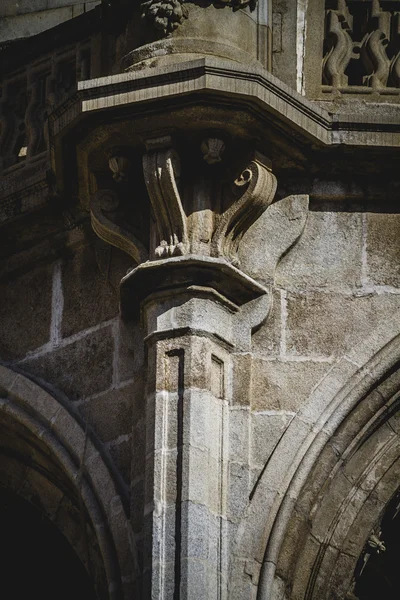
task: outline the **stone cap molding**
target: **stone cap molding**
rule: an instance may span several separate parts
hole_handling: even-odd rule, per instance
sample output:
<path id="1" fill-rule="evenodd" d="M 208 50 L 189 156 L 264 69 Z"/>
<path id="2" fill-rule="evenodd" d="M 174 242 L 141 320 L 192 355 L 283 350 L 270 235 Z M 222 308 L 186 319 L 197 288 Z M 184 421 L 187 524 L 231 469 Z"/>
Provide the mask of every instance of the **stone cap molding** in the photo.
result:
<path id="1" fill-rule="evenodd" d="M 166 67 L 114 75 L 80 82 L 75 96 L 55 110 L 50 117 L 52 136 L 58 137 L 83 116 L 100 111 L 128 108 L 142 111 L 143 104 L 160 103 L 165 106 L 165 102 L 172 98 L 186 104 L 189 96 L 209 95 L 229 103 L 230 108 L 236 103 L 244 109 L 255 112 L 262 120 L 273 117 L 283 128 L 296 132 L 306 142 L 325 147 L 340 145 L 367 147 L 400 147 L 400 122 L 377 107 L 375 116 L 361 114 L 333 114 L 321 107 L 319 103 L 308 100 L 266 71 L 258 68 L 245 68 L 237 63 L 206 56 L 198 60 L 183 62 Z"/>
<path id="2" fill-rule="evenodd" d="M 189 292 L 195 295 L 211 295 L 218 302 L 234 312 L 245 303 L 260 297 L 268 293 L 266 288 L 240 270 L 223 259 L 203 256 L 187 255 L 160 260 L 145 262 L 128 273 L 121 281 L 121 312 L 124 317 L 131 317 L 137 315 L 142 301 L 151 295 L 170 294 L 172 289 L 175 294 Z"/>

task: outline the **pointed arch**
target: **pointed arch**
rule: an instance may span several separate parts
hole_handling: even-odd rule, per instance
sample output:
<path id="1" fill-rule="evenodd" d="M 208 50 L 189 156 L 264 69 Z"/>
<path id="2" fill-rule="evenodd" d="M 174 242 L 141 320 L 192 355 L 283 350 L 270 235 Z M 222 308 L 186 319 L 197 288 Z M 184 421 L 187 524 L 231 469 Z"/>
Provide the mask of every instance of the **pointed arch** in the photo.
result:
<path id="1" fill-rule="evenodd" d="M 322 454 L 328 443 L 352 415 L 357 415 L 353 423 L 359 423 L 360 430 L 353 432 L 362 447 L 369 430 L 382 411 L 388 417 L 387 406 L 388 398 L 380 394 L 381 405 L 377 404 L 366 422 L 361 417 L 364 410 L 366 418 L 371 400 L 371 395 L 380 384 L 385 382 L 400 365 L 400 310 L 391 320 L 372 333 L 369 337 L 336 363 L 312 393 L 304 407 L 297 413 L 270 458 L 258 482 L 236 537 L 231 564 L 231 591 L 233 595 L 246 584 L 251 576 L 254 593 L 259 600 L 271 600 L 285 597 L 279 581 L 275 577 L 281 558 L 282 546 L 289 533 L 288 528 L 301 493 L 308 481 L 313 486 L 312 475 L 324 459 Z M 397 399 L 392 408 L 396 413 Z"/>
<path id="2" fill-rule="evenodd" d="M 99 583 L 98 597 L 116 600 L 129 596 L 124 591 L 123 578 L 131 581 L 133 560 L 129 536 L 129 524 L 124 503 L 124 491 L 119 484 L 118 476 L 112 472 L 112 467 L 95 436 L 69 407 L 44 388 L 21 373 L 0 365 L 0 425 L 5 433 L 3 437 L 4 453 L 13 463 L 13 468 L 0 473 L 8 479 L 4 484 L 15 488 L 18 493 L 30 486 L 30 495 L 50 519 L 54 520 L 52 509 L 57 494 L 57 506 L 60 506 L 60 498 L 65 498 L 69 509 L 78 510 L 92 533 L 85 545 L 75 544 L 75 550 L 85 565 L 91 560 L 84 553 L 97 552 L 90 549 L 92 541 L 97 548 L 101 564 L 96 566 L 98 578 L 102 578 L 100 571 L 104 573 L 103 582 Z M 61 532 L 68 537 L 77 537 L 77 532 L 71 531 L 70 523 L 64 522 L 65 530 Z M 24 481 L 24 486 L 18 480 L 19 472 L 15 465 L 18 461 L 23 466 L 20 479 Z M 85 536 L 81 531 L 79 537 Z M 63 528 L 62 522 L 58 525 Z"/>

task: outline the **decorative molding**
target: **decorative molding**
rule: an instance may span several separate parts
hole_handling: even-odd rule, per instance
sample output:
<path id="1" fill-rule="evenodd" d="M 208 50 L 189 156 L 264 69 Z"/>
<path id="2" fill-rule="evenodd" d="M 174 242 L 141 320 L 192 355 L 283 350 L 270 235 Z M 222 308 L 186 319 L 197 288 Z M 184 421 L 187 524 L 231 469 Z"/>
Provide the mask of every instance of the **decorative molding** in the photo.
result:
<path id="1" fill-rule="evenodd" d="M 93 229 L 100 238 L 128 253 L 139 264 L 149 259 L 154 260 L 183 256 L 191 253 L 225 259 L 235 265 L 239 265 L 238 248 L 243 235 L 273 201 L 277 183 L 266 158 L 257 153 L 233 184 L 230 190 L 228 185 L 212 194 L 210 198 L 210 208 L 214 213 L 214 217 L 198 226 L 198 222 L 194 216 L 199 210 L 196 206 L 195 191 L 188 185 L 184 208 L 179 187 L 180 161 L 177 151 L 173 147 L 170 135 L 146 140 L 145 144 L 147 149 L 143 157 L 143 171 L 151 209 L 150 221 L 148 225 L 149 253 L 134 233 L 133 215 L 128 204 L 122 209 L 118 192 L 111 187 L 100 188 L 92 197 L 90 210 Z M 217 138 L 210 138 L 201 144 L 201 148 L 208 157 L 205 178 L 214 177 L 213 165 L 222 161 L 221 153 L 225 144 Z M 128 161 L 113 157 L 108 161 L 116 179 L 127 178 Z M 218 207 L 227 202 L 228 208 L 220 215 Z"/>
<path id="2" fill-rule="evenodd" d="M 90 210 L 92 227 L 96 234 L 104 241 L 120 249 L 128 254 L 139 264 L 148 259 L 148 252 L 144 246 L 130 230 L 116 223 L 118 219 L 117 213 L 119 205 L 119 199 L 117 193 L 110 189 L 100 189 L 92 196 Z"/>
<path id="3" fill-rule="evenodd" d="M 267 159 L 257 152 L 254 158 L 247 167 L 234 182 L 235 191 L 242 191 L 240 195 L 222 215 L 212 238 L 212 255 L 228 258 L 233 264 L 238 265 L 239 261 L 237 254 L 239 244 L 244 234 L 249 228 L 261 215 L 272 202 L 276 191 L 277 181 L 271 170 Z"/>
<path id="4" fill-rule="evenodd" d="M 130 165 L 129 159 L 124 156 L 120 155 L 112 155 L 109 160 L 109 167 L 113 174 L 113 179 L 118 183 L 122 182 L 127 181 L 128 177 L 128 172 Z"/>
<path id="5" fill-rule="evenodd" d="M 143 158 L 143 165 L 145 180 L 158 232 L 158 241 L 154 254 L 158 258 L 185 255 L 188 251 L 188 241 L 186 217 L 182 204 L 177 181 L 180 174 L 180 162 L 178 154 L 171 146 L 171 138 L 167 136 L 145 141 L 148 151 Z"/>

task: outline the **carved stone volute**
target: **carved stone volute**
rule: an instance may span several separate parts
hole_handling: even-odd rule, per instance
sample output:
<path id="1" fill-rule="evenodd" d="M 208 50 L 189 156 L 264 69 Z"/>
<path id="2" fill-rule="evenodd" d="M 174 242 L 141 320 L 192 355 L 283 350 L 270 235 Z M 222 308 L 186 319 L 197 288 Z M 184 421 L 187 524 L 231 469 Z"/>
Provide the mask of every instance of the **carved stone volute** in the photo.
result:
<path id="1" fill-rule="evenodd" d="M 244 234 L 249 228 L 262 214 L 273 200 L 276 192 L 277 182 L 271 170 L 270 162 L 260 154 L 256 153 L 254 158 L 234 182 L 234 193 L 236 197 L 232 204 L 220 217 L 219 222 L 214 232 L 212 240 L 212 256 L 223 256 L 236 265 L 240 264 L 237 255 L 240 242 Z"/>
<path id="2" fill-rule="evenodd" d="M 130 188 L 132 184 L 127 181 L 128 158 L 121 156 L 113 156 L 107 161 L 112 174 L 113 183 L 105 177 L 91 200 L 91 217 L 93 229 L 104 240 L 128 253 L 139 264 L 149 259 L 156 260 L 193 254 L 224 259 L 235 266 L 239 266 L 238 251 L 242 237 L 274 199 L 277 184 L 268 159 L 258 153 L 244 163 L 244 167 L 235 179 L 232 168 L 224 164 L 222 159 L 225 143 L 219 138 L 206 138 L 200 146 L 206 165 L 198 156 L 196 165 L 200 173 L 196 184 L 186 178 L 186 188 L 180 184 L 181 166 L 180 155 L 174 146 L 172 137 L 167 135 L 145 140 L 145 150 L 142 161 L 144 178 L 151 215 L 148 228 L 149 251 L 134 233 L 133 216 L 120 211 L 121 184 Z M 207 181 L 218 180 L 223 172 L 231 174 L 225 186 L 208 184 Z M 209 193 L 207 213 L 213 216 L 205 218 L 199 198 Z M 185 207 L 182 199 L 185 194 Z M 185 168 L 189 165 L 186 159 Z"/>

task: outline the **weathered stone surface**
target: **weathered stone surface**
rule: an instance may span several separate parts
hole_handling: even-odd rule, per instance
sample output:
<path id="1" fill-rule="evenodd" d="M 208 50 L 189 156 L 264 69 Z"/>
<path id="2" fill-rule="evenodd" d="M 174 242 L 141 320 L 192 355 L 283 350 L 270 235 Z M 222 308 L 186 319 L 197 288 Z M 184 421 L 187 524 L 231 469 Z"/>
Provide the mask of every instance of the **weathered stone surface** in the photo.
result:
<path id="1" fill-rule="evenodd" d="M 400 58 L 394 37 L 387 49 L 381 35 L 379 64 L 390 51 L 389 89 L 366 52 L 372 50 L 369 36 L 357 56 L 346 55 L 332 68 L 336 38 L 323 45 L 324 31 L 336 32 L 346 50 L 350 29 L 361 13 L 377 12 L 371 33 L 393 36 L 399 22 L 388 2 L 360 1 L 357 16 L 347 12 L 356 2 L 259 0 L 254 11 L 240 0 L 224 2 L 124 2 L 102 2 L 102 8 L 35 39 L 0 47 L 1 95 L 0 276 L 7 283 L 0 298 L 0 360 L 12 360 L 33 379 L 0 368 L 0 427 L 1 431 L 0 492 L 4 484 L 40 501 L 86 562 L 85 544 L 97 562 L 90 575 L 96 581 L 107 575 L 104 597 L 198 600 L 263 600 L 344 599 L 365 541 L 398 488 L 400 462 L 398 384 L 395 376 L 400 354 L 398 170 Z M 363 60 L 370 70 L 355 89 L 346 88 L 346 98 L 321 88 L 324 52 L 332 77 L 352 78 Z M 45 0 L 6 2 L 7 18 L 24 9 L 48 8 Z M 83 536 L 81 500 L 96 531 Z M 34 380 L 45 380 L 47 392 L 40 393 Z M 345 73 L 344 62 L 360 60 Z M 326 92 L 329 102 L 314 101 Z M 58 388 L 60 403 L 50 394 Z"/>
<path id="2" fill-rule="evenodd" d="M 372 285 L 390 286 L 400 288 L 400 214 L 387 214 L 367 213 L 367 239 L 366 244 L 367 278 Z"/>
<path id="3" fill-rule="evenodd" d="M 70 258 L 64 261 L 62 271 L 62 285 L 64 301 L 62 332 L 64 338 L 118 315 L 118 287 L 120 279 L 124 276 L 130 263 L 129 259 L 121 252 L 109 246 L 104 247 L 102 243 L 95 242 L 78 251 Z M 119 259 L 119 264 L 115 259 Z"/>
<path id="4" fill-rule="evenodd" d="M 2 360 L 14 360 L 22 358 L 29 352 L 47 343 L 50 337 L 53 265 L 34 268 L 26 273 L 0 283 L 0 356 Z"/>
<path id="5" fill-rule="evenodd" d="M 294 250 L 284 257 L 277 269 L 276 278 L 276 284 L 289 289 L 318 287 L 330 290 L 339 290 L 348 291 L 361 286 L 362 242 L 362 220 L 361 215 L 356 213 L 318 212 L 310 211 L 304 232 Z"/>
<path id="6" fill-rule="evenodd" d="M 251 406 L 254 411 L 280 410 L 287 411 L 297 411 L 307 399 L 311 392 L 330 367 L 328 363 L 319 363 L 310 361 L 298 362 L 291 362 L 280 360 L 264 360 L 260 358 L 253 358 L 252 365 L 252 397 Z"/>
<path id="7" fill-rule="evenodd" d="M 132 442 L 130 436 L 125 439 L 121 440 L 117 440 L 108 444 L 108 449 L 113 460 L 126 483 L 129 484 L 131 475 L 131 452 Z"/>
<path id="8" fill-rule="evenodd" d="M 99 4 L 99 0 L 94 0 L 87 2 L 83 2 L 80 0 L 60 0 L 50 3 L 45 0 L 38 0 L 34 2 L 21 2 L 17 3 L 8 1 L 0 8 L 0 41 L 2 42 L 13 39 L 33 36 L 50 29 L 91 9 Z"/>
<path id="9" fill-rule="evenodd" d="M 267 412 L 253 412 L 251 418 L 252 435 L 251 444 L 251 463 L 254 469 L 262 469 L 275 448 L 276 445 L 293 417 L 291 413 Z"/>
<path id="10" fill-rule="evenodd" d="M 374 294 L 359 297 L 315 292 L 307 293 L 288 293 L 287 304 L 287 329 L 286 333 L 287 347 L 287 353 L 296 356 L 338 356 L 354 346 L 357 342 L 362 340 L 381 323 L 390 318 L 393 313 L 400 308 L 400 296 L 395 294 L 374 295 Z"/>
<path id="11" fill-rule="evenodd" d="M 91 399 L 86 401 L 79 405 L 79 410 L 84 418 L 93 428 L 99 437 L 103 442 L 107 442 L 116 438 L 122 435 L 130 434 L 132 430 L 132 409 L 135 405 L 135 398 L 138 385 L 134 382 L 120 389 L 112 389 Z"/>
<path id="12" fill-rule="evenodd" d="M 241 268 L 255 279 L 269 282 L 274 279 L 275 270 L 280 260 L 296 243 L 302 234 L 308 217 L 308 196 L 302 195 L 294 195 L 274 202 L 244 236 L 243 250 L 240 248 Z"/>
<path id="13" fill-rule="evenodd" d="M 20 365 L 24 370 L 50 383 L 62 391 L 72 400 L 89 396 L 110 388 L 112 383 L 112 370 L 114 346 L 111 327 L 104 327 L 69 344 L 39 356 L 28 359 Z"/>

